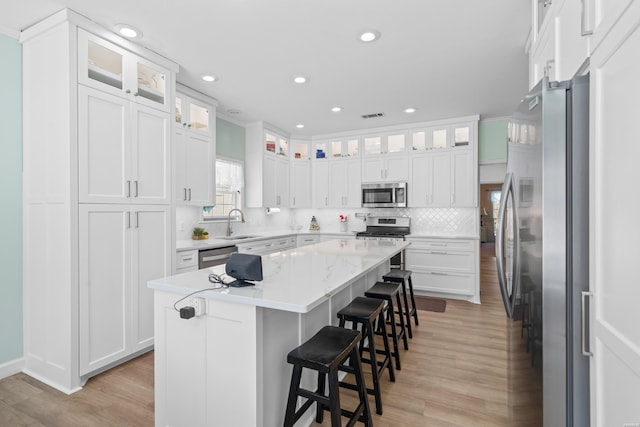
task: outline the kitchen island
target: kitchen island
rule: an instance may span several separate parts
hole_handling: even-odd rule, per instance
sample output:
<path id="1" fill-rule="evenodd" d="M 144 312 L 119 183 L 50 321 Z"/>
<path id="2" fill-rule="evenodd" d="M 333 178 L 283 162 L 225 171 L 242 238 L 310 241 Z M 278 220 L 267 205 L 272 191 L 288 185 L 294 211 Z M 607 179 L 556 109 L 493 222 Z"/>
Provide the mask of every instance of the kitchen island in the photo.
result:
<path id="1" fill-rule="evenodd" d="M 337 325 L 336 313 L 355 297 L 360 296 L 388 271 L 390 258 L 407 247 L 410 243 L 364 240 L 333 240 L 313 245 L 262 256 L 264 280 L 256 283 L 255 287 L 211 289 L 217 285 L 208 282 L 209 273 L 224 273 L 223 265 L 150 281 L 148 285 L 155 293 L 155 426 L 282 426 L 291 371 L 285 357 L 289 351 L 304 342 L 327 324 Z M 199 290 L 204 291 L 187 298 L 203 297 L 205 315 L 182 320 L 173 305 L 181 298 Z M 305 386 L 312 387 L 312 376 L 303 376 Z M 311 421 L 313 414 L 310 410 L 307 419 Z"/>

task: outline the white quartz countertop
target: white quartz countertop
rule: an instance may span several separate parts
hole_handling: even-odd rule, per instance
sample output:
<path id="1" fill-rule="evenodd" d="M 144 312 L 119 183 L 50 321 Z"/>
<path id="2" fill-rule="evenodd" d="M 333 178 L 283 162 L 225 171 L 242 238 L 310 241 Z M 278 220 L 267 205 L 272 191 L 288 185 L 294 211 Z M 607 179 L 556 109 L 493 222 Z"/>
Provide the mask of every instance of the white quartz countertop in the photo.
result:
<path id="1" fill-rule="evenodd" d="M 228 246 L 232 246 L 244 243 L 248 243 L 262 240 L 302 235 L 327 235 L 339 237 L 344 236 L 345 238 L 354 236 L 354 232 L 314 232 L 298 231 L 275 230 L 271 231 L 267 231 L 240 233 L 233 235 L 229 238 L 214 237 L 204 240 L 176 240 L 176 251 L 196 250 L 218 248 Z M 248 236 L 253 236 L 249 238 L 237 239 L 238 236 Z"/>
<path id="2" fill-rule="evenodd" d="M 218 285 L 210 283 L 208 279 L 210 273 L 220 274 L 224 272 L 224 265 L 212 267 L 149 281 L 148 285 L 151 289 L 174 293 L 178 296 L 183 296 L 199 290 L 205 290 L 197 295 L 207 298 L 301 313 L 307 313 L 330 297 L 385 262 L 394 255 L 411 244 L 403 241 L 346 240 L 332 240 L 321 243 L 262 256 L 263 272 L 264 279 L 253 286 L 241 288 L 225 288 L 214 290 L 206 290 Z"/>

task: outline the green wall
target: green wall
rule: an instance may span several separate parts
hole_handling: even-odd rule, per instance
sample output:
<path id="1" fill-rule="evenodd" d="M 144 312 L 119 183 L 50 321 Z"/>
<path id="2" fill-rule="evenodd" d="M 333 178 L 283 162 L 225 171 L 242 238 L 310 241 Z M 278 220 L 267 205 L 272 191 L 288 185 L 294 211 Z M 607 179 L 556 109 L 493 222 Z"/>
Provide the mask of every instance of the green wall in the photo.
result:
<path id="1" fill-rule="evenodd" d="M 216 151 L 217 155 L 243 161 L 245 160 L 245 128 L 222 119 L 216 117 Z"/>
<path id="2" fill-rule="evenodd" d="M 507 120 L 500 121 L 490 121 L 486 122 L 480 121 L 479 126 L 479 137 L 478 158 L 480 163 L 494 161 L 506 161 L 507 157 Z"/>
<path id="3" fill-rule="evenodd" d="M 0 70 L 0 197 L 2 204 L 0 211 L 0 273 L 3 277 L 0 281 L 0 364 L 23 357 L 22 298 L 22 78 L 21 80 L 22 68 L 21 46 L 18 41 L 0 34 L 0 58 L 2 58 Z"/>

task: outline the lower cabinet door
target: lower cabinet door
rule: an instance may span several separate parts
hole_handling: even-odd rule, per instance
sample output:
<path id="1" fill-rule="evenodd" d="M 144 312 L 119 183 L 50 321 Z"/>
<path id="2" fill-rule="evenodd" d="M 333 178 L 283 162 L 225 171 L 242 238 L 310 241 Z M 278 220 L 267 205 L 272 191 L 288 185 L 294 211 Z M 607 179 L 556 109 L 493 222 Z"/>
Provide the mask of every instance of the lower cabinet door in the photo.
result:
<path id="1" fill-rule="evenodd" d="M 127 326 L 130 322 L 129 291 L 131 284 L 131 262 L 130 251 L 131 219 L 129 207 L 125 205 L 81 205 L 79 215 L 79 319 L 80 375 L 84 375 L 127 356 Z"/>
<path id="2" fill-rule="evenodd" d="M 153 345 L 154 333 L 153 291 L 147 287 L 147 282 L 152 279 L 169 276 L 171 267 L 170 256 L 171 251 L 170 238 L 170 212 L 168 206 L 158 206 L 142 205 L 133 207 L 131 215 L 134 219 L 134 228 L 132 228 L 132 276 L 130 292 L 131 302 L 131 322 L 129 326 L 130 336 L 130 353 L 140 350 Z"/>
<path id="3" fill-rule="evenodd" d="M 153 292 L 147 288 L 147 280 L 170 275 L 170 213 L 168 205 L 80 205 L 79 220 L 79 323 L 80 375 L 85 375 L 124 358 L 137 351 L 153 345 L 154 334 L 153 319 Z"/>

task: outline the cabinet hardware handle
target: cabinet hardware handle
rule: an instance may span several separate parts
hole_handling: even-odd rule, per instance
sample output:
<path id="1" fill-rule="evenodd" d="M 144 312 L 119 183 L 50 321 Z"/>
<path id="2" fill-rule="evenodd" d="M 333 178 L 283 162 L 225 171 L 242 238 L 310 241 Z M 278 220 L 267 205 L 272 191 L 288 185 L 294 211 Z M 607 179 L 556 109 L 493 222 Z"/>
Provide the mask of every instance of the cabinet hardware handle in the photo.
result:
<path id="1" fill-rule="evenodd" d="M 181 260 L 186 261 L 190 261 L 194 258 L 192 256 L 188 258 L 184 258 Z"/>
<path id="2" fill-rule="evenodd" d="M 593 296 L 593 293 L 589 291 L 583 291 L 581 294 L 581 349 L 582 355 L 589 357 L 593 356 L 593 353 L 590 348 L 590 340 L 587 339 L 586 329 L 587 323 L 587 318 L 590 318 L 586 309 L 586 298 Z M 587 351 L 587 341 L 589 341 L 589 348 Z"/>
<path id="3" fill-rule="evenodd" d="M 185 202 L 187 199 L 187 188 L 183 188 L 184 192 L 183 199 Z"/>
<path id="4" fill-rule="evenodd" d="M 265 244 L 265 247 L 269 247 L 273 246 L 273 243 L 268 243 L 270 244 Z"/>
<path id="5" fill-rule="evenodd" d="M 131 197 L 131 181 L 129 180 L 126 181 L 127 190 L 126 197 L 129 198 Z"/>
<path id="6" fill-rule="evenodd" d="M 325 206 L 328 205 L 328 198 L 329 197 L 325 196 Z"/>
<path id="7" fill-rule="evenodd" d="M 134 186 L 135 190 L 135 196 L 133 196 L 137 198 L 139 194 L 138 187 L 138 180 L 135 180 L 134 182 L 135 188 Z"/>
<path id="8" fill-rule="evenodd" d="M 135 228 L 140 228 L 139 225 L 139 212 L 135 212 L 136 224 Z"/>
<path id="9" fill-rule="evenodd" d="M 130 229 L 131 227 L 131 213 L 129 212 L 127 212 L 127 224 L 126 228 Z"/>
<path id="10" fill-rule="evenodd" d="M 293 200 L 293 202 L 292 203 L 294 207 L 296 203 L 296 199 L 294 195 Z"/>
<path id="11" fill-rule="evenodd" d="M 138 96 L 138 92 L 134 92 L 133 96 L 134 94 L 134 96 Z"/>
<path id="12" fill-rule="evenodd" d="M 188 200 L 191 201 L 192 199 L 191 192 L 191 188 L 189 188 L 188 191 Z"/>
<path id="13" fill-rule="evenodd" d="M 186 126 L 189 128 L 193 127 L 192 126 L 192 124 L 190 123 Z"/>
<path id="14" fill-rule="evenodd" d="M 449 252 L 439 251 L 431 251 L 431 254 L 436 254 L 447 255 L 448 253 Z"/>
<path id="15" fill-rule="evenodd" d="M 131 93 L 131 90 L 128 89 L 124 92 L 128 94 Z"/>

